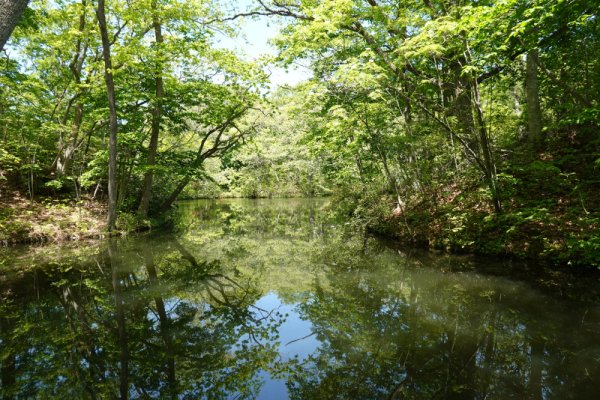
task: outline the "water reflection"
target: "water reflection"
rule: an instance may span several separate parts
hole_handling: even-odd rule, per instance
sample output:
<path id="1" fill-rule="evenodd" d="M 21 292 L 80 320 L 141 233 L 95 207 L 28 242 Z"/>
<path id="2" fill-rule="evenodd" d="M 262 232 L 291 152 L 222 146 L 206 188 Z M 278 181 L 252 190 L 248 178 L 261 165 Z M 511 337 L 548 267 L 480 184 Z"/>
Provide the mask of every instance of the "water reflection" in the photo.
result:
<path id="1" fill-rule="evenodd" d="M 196 202 L 183 204 L 175 233 L 147 235 L 83 246 L 16 249 L 0 254 L 0 349 L 2 398 L 130 398 L 280 399 L 404 399 L 461 398 L 484 399 L 523 398 L 594 398 L 600 377 L 600 309 L 596 298 L 597 276 L 590 277 L 587 285 L 570 291 L 568 284 L 558 287 L 569 295 L 555 296 L 554 283 L 548 276 L 520 282 L 497 276 L 498 266 L 492 266 L 493 274 L 474 272 L 476 262 L 469 259 L 422 254 L 406 255 L 374 239 L 351 236 L 323 210 L 324 201 L 271 201 Z M 579 291 L 586 300 L 576 299 Z"/>
<path id="2" fill-rule="evenodd" d="M 291 397 L 299 399 L 348 398 L 378 399 L 491 398 L 594 398 L 598 377 L 598 308 L 594 311 L 595 321 L 587 319 L 590 308 L 577 309 L 551 301 L 530 288 L 473 275 L 444 275 L 425 270 L 398 271 L 392 267 L 386 271 L 339 273 L 352 268 L 351 261 L 342 261 L 329 271 L 328 287 L 316 285 L 311 298 L 298 306 L 300 314 L 311 321 L 321 345 L 308 361 L 298 365 L 290 385 Z"/>
<path id="3" fill-rule="evenodd" d="M 200 262 L 177 242 L 171 241 L 162 246 L 158 243 L 138 249 L 127 248 L 127 244 L 110 242 L 97 256 L 81 261 L 53 263 L 22 274 L 19 279 L 2 283 L 2 380 L 3 398 L 99 398 L 124 397 L 199 398 L 255 397 L 260 385 L 255 373 L 273 363 L 276 355 L 273 343 L 281 315 L 252 306 L 261 295 L 254 280 L 224 275 L 218 262 Z"/>

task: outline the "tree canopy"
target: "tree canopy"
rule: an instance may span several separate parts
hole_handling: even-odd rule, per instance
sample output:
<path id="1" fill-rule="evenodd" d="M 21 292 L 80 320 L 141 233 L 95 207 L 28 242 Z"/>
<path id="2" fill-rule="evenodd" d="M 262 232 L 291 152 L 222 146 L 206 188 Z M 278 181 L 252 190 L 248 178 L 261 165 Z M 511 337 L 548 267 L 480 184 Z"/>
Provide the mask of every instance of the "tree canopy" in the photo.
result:
<path id="1" fill-rule="evenodd" d="M 585 263 L 598 264 L 598 212 L 599 118 L 600 60 L 598 2 L 590 0 L 437 0 L 399 2 L 380 0 L 337 0 L 249 1 L 233 12 L 225 2 L 148 0 L 132 2 L 117 0 L 102 4 L 87 0 L 54 2 L 33 1 L 3 57 L 0 78 L 0 120 L 2 124 L 1 177 L 33 199 L 38 195 L 109 198 L 109 229 L 113 227 L 116 215 L 135 214 L 141 221 L 162 216 L 178 198 L 213 196 L 273 197 L 336 194 L 369 229 L 390 232 L 414 242 L 454 249 L 552 256 L 565 250 L 587 254 Z M 275 22 L 282 29 L 274 41 L 278 52 L 273 62 L 284 67 L 300 62 L 311 68 L 312 78 L 296 86 L 269 91 L 265 62 L 246 60 L 218 43 L 223 34 L 236 38 L 236 25 L 246 17 Z M 479 248 L 475 238 L 499 235 L 502 240 Z M 523 241 L 526 236 L 534 237 L 515 252 L 507 243 Z M 565 228 L 560 236 L 555 234 L 557 227 Z"/>

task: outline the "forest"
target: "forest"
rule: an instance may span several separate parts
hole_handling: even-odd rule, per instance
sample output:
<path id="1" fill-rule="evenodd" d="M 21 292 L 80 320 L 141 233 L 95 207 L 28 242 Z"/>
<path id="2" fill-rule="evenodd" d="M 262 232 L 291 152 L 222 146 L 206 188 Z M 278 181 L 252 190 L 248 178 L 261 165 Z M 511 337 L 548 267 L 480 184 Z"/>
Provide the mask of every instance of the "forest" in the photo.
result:
<path id="1" fill-rule="evenodd" d="M 600 267 L 600 40 L 599 2 L 592 0 L 434 0 L 412 1 L 362 0 L 258 0 L 239 3 L 213 0 L 60 0 L 0 1 L 0 135 L 0 238 L 5 244 L 106 236 L 167 225 L 179 199 L 238 197 L 260 198 L 330 196 L 353 229 L 392 237 L 401 242 L 454 252 L 516 257 L 565 266 Z M 249 60 L 218 44 L 221 37 L 239 40 L 240 25 L 251 19 L 277 24 L 276 55 Z M 311 69 L 310 78 L 295 85 L 271 86 L 267 66 L 289 67 L 299 63 Z"/>
<path id="2" fill-rule="evenodd" d="M 266 400 L 597 399 L 600 373 L 600 0 L 0 0 L 0 399 L 197 399 Z"/>

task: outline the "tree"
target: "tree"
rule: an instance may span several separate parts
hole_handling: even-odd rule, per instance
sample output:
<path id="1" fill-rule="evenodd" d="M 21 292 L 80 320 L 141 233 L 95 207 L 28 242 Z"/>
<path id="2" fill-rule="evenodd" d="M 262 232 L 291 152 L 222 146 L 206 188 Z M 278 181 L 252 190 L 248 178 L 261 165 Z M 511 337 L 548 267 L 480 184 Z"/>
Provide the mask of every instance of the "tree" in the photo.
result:
<path id="1" fill-rule="evenodd" d="M 281 45 L 285 48 L 284 57 L 291 59 L 295 57 L 313 55 L 322 59 L 324 53 L 328 59 L 333 54 L 349 63 L 364 62 L 368 58 L 374 61 L 382 71 L 383 93 L 388 92 L 399 99 L 397 112 L 407 122 L 406 129 L 412 131 L 417 121 L 413 110 L 419 110 L 421 114 L 435 121 L 449 140 L 458 139 L 468 160 L 481 170 L 490 192 L 492 203 L 497 212 L 501 210 L 496 179 L 496 166 L 482 106 L 479 88 L 480 77 L 471 71 L 476 71 L 469 45 L 470 38 L 463 33 L 472 20 L 462 17 L 462 13 L 447 9 L 442 5 L 426 3 L 415 17 L 408 17 L 412 11 L 409 7 L 373 1 L 367 2 L 345 2 L 329 2 L 326 6 L 314 8 L 307 2 L 301 2 L 291 5 L 281 5 L 275 2 L 270 6 L 260 2 L 265 13 L 294 18 L 293 28 L 288 30 L 288 39 L 281 39 Z M 394 52 L 403 54 L 403 59 L 398 61 L 390 57 L 388 48 L 394 48 Z M 443 44 L 432 38 L 443 37 L 449 34 L 456 39 Z M 409 35 L 407 30 L 394 28 L 399 22 L 411 27 L 414 34 Z M 441 89 L 441 96 L 432 96 L 432 81 Z M 310 45 L 299 37 L 308 35 L 315 37 Z M 440 15 L 437 19 L 427 23 L 431 15 Z M 328 64 L 335 70 L 340 64 L 336 62 Z M 344 43 L 351 43 L 349 52 Z M 452 122 L 453 117 L 459 124 Z"/>
<path id="2" fill-rule="evenodd" d="M 247 112 L 250 106 L 245 104 L 245 99 L 241 97 L 238 104 L 234 104 L 231 108 L 227 107 L 221 111 L 226 113 L 219 116 L 222 120 L 218 125 L 209 128 L 200 135 L 200 143 L 197 150 L 194 155 L 187 164 L 183 174 L 174 188 L 165 200 L 160 204 L 159 212 L 163 213 L 169 210 L 179 195 L 191 181 L 195 175 L 202 170 L 203 164 L 206 159 L 224 154 L 242 141 L 249 131 L 240 129 L 237 125 L 237 120 Z"/>
<path id="3" fill-rule="evenodd" d="M 220 195 L 257 198 L 266 197 L 310 197 L 323 195 L 331 189 L 331 184 L 322 173 L 323 155 L 312 153 L 306 139 L 309 132 L 309 126 L 314 118 L 305 112 L 306 98 L 310 89 L 282 87 L 257 104 L 258 110 L 252 110 L 244 117 L 246 121 L 256 120 L 255 133 L 247 138 L 245 145 L 236 147 L 233 152 L 207 168 L 207 172 L 214 178 L 215 183 L 211 185 L 196 185 L 192 188 L 198 196 Z"/>
<path id="4" fill-rule="evenodd" d="M 17 187 L 25 187 L 32 199 L 38 194 L 80 197 L 86 194 L 100 200 L 109 199 L 109 228 L 114 230 L 117 211 L 136 212 L 143 218 L 156 213 L 162 204 L 172 203 L 178 194 L 177 185 L 186 186 L 180 178 L 189 174 L 188 182 L 203 176 L 202 165 L 205 158 L 218 158 L 239 145 L 252 128 L 240 122 L 246 111 L 252 108 L 265 77 L 257 63 L 243 62 L 230 51 L 212 48 L 214 30 L 230 34 L 232 30 L 219 20 L 220 10 L 207 1 L 188 2 L 172 1 L 113 2 L 104 10 L 105 27 L 99 21 L 101 8 L 94 2 L 80 0 L 48 3 L 32 2 L 30 20 L 13 38 L 14 51 L 7 52 L 5 66 L 0 73 L 0 116 L 2 127 L 4 171 L 10 171 L 8 177 Z M 195 154 L 202 143 L 209 152 L 195 162 Z M 105 72 L 104 84 L 98 79 L 101 71 Z M 118 158 L 114 130 L 118 130 Z"/>
<path id="5" fill-rule="evenodd" d="M 0 0 L 0 51 L 3 49 L 13 30 L 18 23 L 23 13 L 27 7 L 29 0 Z"/>
<path id="6" fill-rule="evenodd" d="M 107 226 L 110 233 L 116 226 L 117 210 L 117 141 L 118 125 L 114 82 L 113 77 L 113 67 L 110 49 L 111 45 L 108 35 L 106 18 L 105 13 L 105 4 L 104 0 L 98 0 L 96 13 L 102 41 L 102 50 L 104 62 L 106 91 L 109 105 L 109 151 L 108 174 L 108 219 Z"/>
<path id="7" fill-rule="evenodd" d="M 144 176 L 144 183 L 138 212 L 139 218 L 147 218 L 149 206 L 152 195 L 152 186 L 153 184 L 155 160 L 158 147 L 158 141 L 161 127 L 162 109 L 162 99 L 164 95 L 163 69 L 162 65 L 165 57 L 163 46 L 164 39 L 163 39 L 161 23 L 157 0 L 152 0 L 152 22 L 154 31 L 156 52 L 155 59 L 155 74 L 154 78 L 155 84 L 155 94 L 151 126 L 151 135 L 147 159 L 148 169 Z"/>
<path id="8" fill-rule="evenodd" d="M 398 180 L 401 187 L 420 188 L 419 181 L 439 182 L 442 188 L 452 180 L 469 180 L 474 172 L 486 186 L 490 204 L 497 214 L 502 210 L 503 187 L 498 178 L 499 163 L 502 159 L 500 145 L 515 141 L 517 128 L 508 121 L 518 118 L 506 109 L 506 90 L 517 84 L 515 62 L 522 55 L 529 54 L 529 96 L 536 90 L 532 71 L 543 72 L 554 85 L 559 85 L 578 102 L 592 106 L 579 90 L 557 78 L 556 73 L 542 67 L 550 60 L 565 36 L 580 34 L 582 26 L 591 35 L 598 10 L 598 5 L 586 0 L 574 0 L 570 2 L 513 0 L 499 3 L 474 1 L 430 1 L 419 3 L 401 3 L 383 0 L 332 0 L 318 3 L 300 0 L 291 2 L 259 1 L 247 14 L 285 17 L 288 22 L 277 42 L 280 48 L 280 59 L 287 64 L 301 58 L 311 63 L 316 81 L 320 81 L 333 99 L 349 97 L 351 104 L 362 98 L 359 85 L 354 82 L 343 90 L 351 96 L 340 97 L 338 80 L 362 70 L 364 77 L 374 78 L 378 98 L 371 101 L 384 105 L 395 115 L 385 123 L 397 136 L 410 145 L 397 149 L 400 153 L 388 158 L 410 160 L 401 168 L 411 172 L 400 180 L 383 169 L 381 173 L 391 182 Z M 531 99 L 531 134 L 535 142 L 541 142 L 540 113 L 536 108 L 540 100 Z M 430 141 L 436 141 L 443 136 L 449 151 L 422 148 Z M 363 110 L 357 107 L 352 112 L 346 103 L 343 108 L 350 116 Z M 437 176 L 423 176 L 424 168 L 436 172 Z M 322 111 L 340 106 L 332 101 Z M 425 153 L 431 158 L 427 161 L 419 160 Z M 377 157 L 381 153 L 374 148 L 375 154 L 367 157 Z M 503 126 L 494 122 L 505 121 Z"/>
<path id="9" fill-rule="evenodd" d="M 525 87 L 527 95 L 527 114 L 529 135 L 528 137 L 532 151 L 536 152 L 540 151 L 543 143 L 541 116 L 538 77 L 537 71 L 538 67 L 539 57 L 537 49 L 532 49 L 527 53 L 526 68 L 526 76 Z"/>

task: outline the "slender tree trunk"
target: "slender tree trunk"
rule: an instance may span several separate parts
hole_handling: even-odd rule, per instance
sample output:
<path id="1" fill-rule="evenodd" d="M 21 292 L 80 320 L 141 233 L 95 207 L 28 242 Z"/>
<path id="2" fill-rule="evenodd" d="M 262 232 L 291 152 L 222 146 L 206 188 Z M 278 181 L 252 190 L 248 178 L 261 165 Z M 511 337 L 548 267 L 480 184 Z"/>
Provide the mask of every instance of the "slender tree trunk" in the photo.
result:
<path id="1" fill-rule="evenodd" d="M 477 145 L 477 137 L 472 107 L 472 93 L 470 89 L 470 78 L 462 74 L 462 66 L 467 64 L 467 59 L 463 56 L 459 56 L 457 60 L 450 63 L 447 72 L 451 79 L 445 85 L 445 98 L 453 101 L 445 101 L 449 106 L 448 110 L 450 115 L 456 118 L 458 123 L 457 130 L 465 140 L 468 146 L 476 151 Z"/>
<path id="2" fill-rule="evenodd" d="M 117 158 L 117 135 L 118 131 L 116 105 L 114 80 L 113 79 L 113 70 L 110 49 L 111 44 L 108 36 L 105 12 L 105 0 L 98 0 L 97 15 L 98 22 L 102 40 L 103 54 L 105 69 L 105 78 L 109 108 L 109 129 L 110 133 L 109 144 L 109 161 L 108 194 L 109 198 L 108 205 L 108 228 L 109 232 L 113 231 L 116 226 L 116 216 L 117 193 L 116 180 Z"/>
<path id="3" fill-rule="evenodd" d="M 13 31 L 13 30 L 18 23 L 25 9 L 27 8 L 28 0 L 0 0 L 0 52 L 4 47 L 5 43 L 6 43 Z"/>
<path id="4" fill-rule="evenodd" d="M 73 58 L 69 67 L 73 76 L 73 80 L 77 86 L 77 90 L 73 100 L 75 104 L 73 121 L 71 127 L 70 137 L 66 140 L 62 140 L 62 134 L 59 144 L 59 152 L 53 165 L 54 169 L 58 176 L 62 176 L 67 173 L 78 147 L 80 129 L 83 121 L 84 111 L 84 104 L 81 98 L 86 90 L 81 85 L 81 76 L 87 53 L 88 46 L 83 39 L 86 26 L 87 0 L 81 0 L 81 12 L 79 18 L 79 25 L 78 29 L 80 37 L 77 41 Z M 71 106 L 68 106 L 63 119 L 63 124 L 66 125 Z"/>
<path id="5" fill-rule="evenodd" d="M 78 146 L 79 134 L 82 122 L 83 122 L 83 103 L 79 101 L 75 107 L 74 114 L 73 124 L 71 128 L 71 134 L 67 143 L 62 143 L 56 163 L 56 172 L 58 176 L 64 176 L 70 167 L 75 153 Z"/>
<path id="6" fill-rule="evenodd" d="M 487 185 L 491 193 L 493 206 L 496 213 L 500 213 L 502 210 L 497 183 L 497 178 L 496 165 L 494 160 L 492 148 L 488 131 L 485 122 L 479 86 L 476 76 L 470 79 L 471 98 L 476 118 L 477 123 L 478 141 L 483 160 L 482 167 Z M 466 52 L 465 63 L 471 60 L 471 52 L 468 43 L 465 41 L 467 51 Z"/>
<path id="7" fill-rule="evenodd" d="M 477 118 L 480 144 L 483 155 L 484 167 L 484 175 L 492 196 L 492 202 L 496 213 L 502 212 L 502 209 L 497 186 L 496 167 L 493 156 L 491 145 L 486 127 L 481 104 L 481 99 L 477 81 L 474 78 L 472 86 L 473 92 L 473 97 Z"/>
<path id="8" fill-rule="evenodd" d="M 407 217 L 404 208 L 404 203 L 401 198 L 399 189 L 396 180 L 392 175 L 388 165 L 387 157 L 385 153 L 378 144 L 377 147 L 381 158 L 384 169 L 388 182 L 391 188 L 395 193 L 397 201 L 397 207 L 402 215 L 408 232 L 412 236 L 412 231 L 408 223 Z"/>
<path id="9" fill-rule="evenodd" d="M 169 210 L 179 195 L 185 188 L 190 181 L 191 181 L 191 177 L 184 177 L 180 182 L 175 189 L 171 194 L 161 205 L 159 209 L 159 215 Z"/>
<path id="10" fill-rule="evenodd" d="M 127 194 L 128 172 L 128 167 L 130 155 L 130 148 L 121 149 L 120 165 L 118 169 L 117 189 L 117 209 L 120 209 L 125 199 Z"/>
<path id="11" fill-rule="evenodd" d="M 542 149 L 543 143 L 541 113 L 538 78 L 537 72 L 538 68 L 538 49 L 531 49 L 527 55 L 526 68 L 526 80 L 525 85 L 527 101 L 528 135 L 530 148 L 533 152 L 537 152 Z"/>
<path id="12" fill-rule="evenodd" d="M 364 170 L 361 159 L 359 155 L 355 155 L 355 160 L 357 168 L 359 175 L 360 182 L 364 184 L 365 183 L 364 176 Z"/>
<path id="13" fill-rule="evenodd" d="M 164 55 L 162 51 L 163 38 L 162 33 L 161 22 L 158 13 L 157 2 L 153 1 L 152 5 L 154 14 L 153 17 L 153 23 L 155 35 L 156 56 L 155 85 L 155 101 L 152 118 L 151 136 L 148 151 L 147 165 L 148 169 L 145 174 L 144 179 L 144 184 L 138 212 L 139 217 L 143 218 L 147 217 L 150 202 L 152 195 L 152 189 L 154 173 L 153 168 L 156 164 L 155 160 L 158 146 L 162 109 L 162 99 L 164 95 L 163 68 L 163 59 Z"/>
<path id="14" fill-rule="evenodd" d="M 458 130 L 467 141 L 468 145 L 473 149 L 477 149 L 477 137 L 472 109 L 472 105 L 473 101 L 472 96 L 467 86 L 464 85 L 464 77 L 458 80 L 455 100 L 453 104 L 452 111 L 459 123 Z"/>

